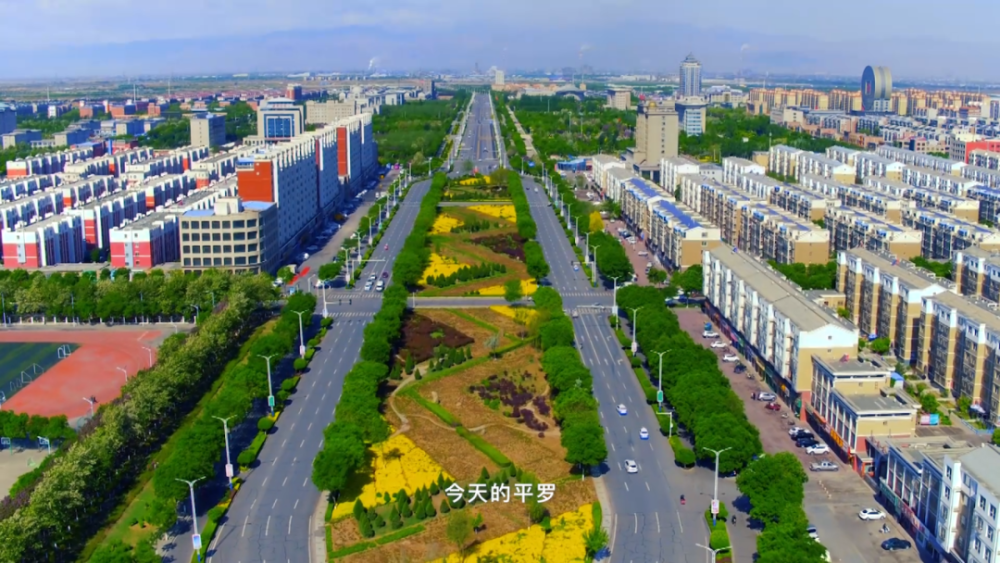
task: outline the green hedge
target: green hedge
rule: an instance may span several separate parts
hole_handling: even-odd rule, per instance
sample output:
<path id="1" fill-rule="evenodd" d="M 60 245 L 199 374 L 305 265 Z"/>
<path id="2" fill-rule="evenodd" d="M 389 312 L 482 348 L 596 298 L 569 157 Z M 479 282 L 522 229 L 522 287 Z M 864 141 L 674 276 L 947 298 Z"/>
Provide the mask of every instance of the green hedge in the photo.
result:
<path id="1" fill-rule="evenodd" d="M 694 451 L 684 445 L 680 438 L 675 435 L 670 438 L 669 442 L 674 454 L 676 463 L 681 466 L 687 468 L 694 466 L 696 462 L 696 457 Z"/>
<path id="2" fill-rule="evenodd" d="M 719 502 L 719 513 L 716 520 L 716 524 L 713 526 L 711 510 L 707 509 L 704 514 L 707 525 L 710 531 L 709 546 L 713 549 L 718 550 L 727 547 L 732 547 L 726 526 L 726 522 L 728 518 L 728 512 L 724 503 Z"/>
<path id="3" fill-rule="evenodd" d="M 444 422 L 453 428 L 460 426 L 460 421 L 440 405 L 424 399 L 416 390 L 408 390 L 403 395 L 413 400 L 429 411 L 436 415 Z"/>
<path id="4" fill-rule="evenodd" d="M 297 385 L 301 379 L 301 376 L 296 375 L 289 378 L 281 382 L 281 389 L 288 392 L 293 392 L 297 387 Z"/>
<path id="5" fill-rule="evenodd" d="M 594 528 L 598 529 L 602 526 L 603 520 L 602 505 L 601 507 L 600 501 L 594 501 L 592 508 L 592 517 L 594 524 Z"/>
<path id="6" fill-rule="evenodd" d="M 328 553 L 330 559 L 335 559 L 361 552 L 415 535 L 426 530 L 422 524 L 417 525 L 395 531 L 370 541 L 363 541 L 332 552 Z"/>
<path id="7" fill-rule="evenodd" d="M 643 368 L 633 366 L 633 370 L 643 390 L 647 404 L 652 405 L 657 405 L 657 389 L 650 380 L 650 377 Z"/>
<path id="8" fill-rule="evenodd" d="M 238 463 L 243 466 L 248 466 L 256 460 L 263 445 L 267 437 L 267 433 L 262 431 L 258 431 L 250 445 L 240 453 L 237 459 Z"/>
<path id="9" fill-rule="evenodd" d="M 471 432 L 463 427 L 458 427 L 456 430 L 458 434 L 467 440 L 477 449 L 487 456 L 495 463 L 503 467 L 512 465 L 512 461 L 509 459 L 496 448 L 480 436 Z"/>

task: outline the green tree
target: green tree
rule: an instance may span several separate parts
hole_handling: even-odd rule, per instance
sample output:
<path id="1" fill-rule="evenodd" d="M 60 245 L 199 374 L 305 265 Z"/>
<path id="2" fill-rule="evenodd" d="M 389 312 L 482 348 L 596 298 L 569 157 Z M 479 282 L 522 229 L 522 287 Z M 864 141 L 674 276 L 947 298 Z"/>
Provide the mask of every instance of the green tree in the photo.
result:
<path id="1" fill-rule="evenodd" d="M 598 423 L 571 424 L 568 428 L 564 428 L 561 434 L 561 442 L 563 446 L 567 450 L 566 461 L 572 464 L 581 466 L 585 468 L 595 466 L 607 458 L 607 450 L 604 439 L 603 428 Z"/>
<path id="2" fill-rule="evenodd" d="M 454 510 L 449 513 L 446 531 L 446 535 L 449 541 L 453 544 L 458 551 L 460 556 L 464 558 L 465 550 L 473 533 L 473 527 L 468 512 L 463 510 Z"/>
<path id="3" fill-rule="evenodd" d="M 522 286 L 521 281 L 517 279 L 507 281 L 504 285 L 504 299 L 510 303 L 514 303 L 520 300 L 523 296 Z"/>
<path id="4" fill-rule="evenodd" d="M 317 488 L 335 493 L 343 490 L 353 472 L 360 468 L 365 461 L 366 449 L 361 428 L 349 422 L 334 421 L 324 432 L 324 448 L 314 457 L 312 479 Z"/>
<path id="5" fill-rule="evenodd" d="M 937 397 L 931 393 L 923 393 L 919 398 L 922 411 L 929 414 L 937 413 L 939 410 L 939 402 Z"/>
<path id="6" fill-rule="evenodd" d="M 740 491 L 747 496 L 751 503 L 750 517 L 760 521 L 767 525 L 778 520 L 787 505 L 801 506 L 804 498 L 803 484 L 808 480 L 801 464 L 793 454 L 784 452 L 779 453 L 758 458 L 746 467 L 737 477 L 737 485 Z"/>
<path id="7" fill-rule="evenodd" d="M 468 175 L 472 173 L 475 168 L 474 164 L 471 160 L 467 159 L 462 162 L 462 170 L 464 174 Z"/>
<path id="8" fill-rule="evenodd" d="M 672 284 L 682 289 L 687 293 L 695 292 L 700 293 L 703 289 L 703 268 L 699 263 L 688 268 L 681 272 L 675 273 L 672 279 Z"/>
<path id="9" fill-rule="evenodd" d="M 871 351 L 877 354 L 883 354 L 887 353 L 890 349 L 891 343 L 888 337 L 881 337 L 877 338 L 869 343 L 869 347 Z"/>
<path id="10" fill-rule="evenodd" d="M 667 272 L 661 269 L 653 267 L 648 271 L 647 278 L 650 283 L 656 284 L 660 284 L 665 283 L 668 277 Z"/>
<path id="11" fill-rule="evenodd" d="M 609 542 L 609 538 L 607 533 L 601 526 L 597 526 L 585 534 L 584 541 L 586 552 L 588 557 L 593 558 L 605 548 Z"/>

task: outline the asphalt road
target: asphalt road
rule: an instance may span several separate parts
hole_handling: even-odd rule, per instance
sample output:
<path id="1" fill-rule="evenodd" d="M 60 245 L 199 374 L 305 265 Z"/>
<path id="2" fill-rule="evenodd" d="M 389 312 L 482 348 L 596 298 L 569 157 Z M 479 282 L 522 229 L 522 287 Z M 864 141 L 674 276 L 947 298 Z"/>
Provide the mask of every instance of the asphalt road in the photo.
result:
<path id="1" fill-rule="evenodd" d="M 236 497 L 208 552 L 208 560 L 214 563 L 299 562 L 320 563 L 311 552 L 309 535 L 313 516 L 322 494 L 311 482 L 312 461 L 323 443 L 323 430 L 332 420 L 346 374 L 357 360 L 365 325 L 381 307 L 380 293 L 357 291 L 336 292 L 352 299 L 353 305 L 338 305 L 335 298 L 328 306 L 335 321 L 316 353 L 309 372 L 304 377 L 261 452 L 257 466 L 244 476 L 246 480 Z M 412 229 L 420 204 L 430 185 L 425 180 L 412 187 L 364 271 L 364 276 L 390 271 L 403 241 Z M 172 555 L 175 561 L 189 562 L 192 553 L 190 533 L 176 539 L 177 549 Z M 317 323 L 324 306 L 321 296 L 314 319 Z"/>
<path id="2" fill-rule="evenodd" d="M 594 303 L 611 305 L 610 291 L 592 289 L 581 271 L 574 271 L 571 264 L 576 259 L 542 187 L 526 176 L 524 183 L 538 229 L 538 238 L 551 268 L 549 281 L 564 297 L 564 306 L 582 311 L 573 321 L 578 350 L 594 377 L 594 393 L 600 404 L 599 411 L 605 430 L 609 454 L 601 476 L 613 506 L 604 509 L 605 519 L 611 519 L 611 562 L 700 562 L 705 560 L 707 552 L 696 546 L 697 542 L 707 544 L 707 528 L 701 515 L 708 506 L 693 502 L 681 507 L 678 495 L 685 494 L 693 500 L 688 484 L 692 477 L 675 466 L 668 443 L 659 433 L 655 415 L 645 402 L 644 395 L 623 351 L 606 319 L 610 311 L 586 307 Z M 627 474 L 624 469 L 625 459 L 634 460 L 639 468 L 638 474 Z M 651 435 L 648 441 L 639 440 L 639 429 L 648 428 Z M 620 403 L 626 407 L 627 415 L 620 415 L 616 409 Z"/>
<path id="3" fill-rule="evenodd" d="M 493 130 L 493 120 L 489 98 L 488 94 L 476 94 L 472 103 L 458 153 L 457 169 L 462 170 L 463 163 L 468 160 L 473 162 L 481 173 L 486 173 L 497 166 L 498 162 Z"/>

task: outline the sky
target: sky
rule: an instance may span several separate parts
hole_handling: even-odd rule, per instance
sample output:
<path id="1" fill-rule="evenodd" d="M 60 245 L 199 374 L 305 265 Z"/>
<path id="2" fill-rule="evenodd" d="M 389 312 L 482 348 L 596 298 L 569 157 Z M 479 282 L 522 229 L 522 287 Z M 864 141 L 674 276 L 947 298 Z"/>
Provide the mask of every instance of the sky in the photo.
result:
<path id="1" fill-rule="evenodd" d="M 0 37 L 0 79 L 289 71 L 307 70 L 326 71 L 365 69 L 373 58 L 377 67 L 389 70 L 438 70 L 471 71 L 477 62 L 481 68 L 528 69 L 588 65 L 601 70 L 673 72 L 689 51 L 702 61 L 706 72 L 756 72 L 856 76 L 868 64 L 890 66 L 896 80 L 934 78 L 967 81 L 1000 80 L 1000 68 L 988 54 L 1000 46 L 1000 35 L 975 32 L 974 22 L 1000 20 L 1000 3 L 995 0 L 967 0 L 959 11 L 942 4 L 933 9 L 905 0 L 841 0 L 823 7 L 800 0 L 701 0 L 697 2 L 638 0 L 203 0 L 0 0 L 4 32 Z"/>

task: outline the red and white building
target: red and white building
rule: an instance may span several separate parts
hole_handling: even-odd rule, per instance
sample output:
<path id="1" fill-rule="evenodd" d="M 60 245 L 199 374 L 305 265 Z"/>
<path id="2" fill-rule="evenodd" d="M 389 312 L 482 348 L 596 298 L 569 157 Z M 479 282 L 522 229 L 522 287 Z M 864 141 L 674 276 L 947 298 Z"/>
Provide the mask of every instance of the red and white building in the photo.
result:
<path id="1" fill-rule="evenodd" d="M 77 208 L 67 210 L 66 215 L 78 216 L 82 222 L 83 238 L 88 249 L 98 248 L 105 249 L 109 247 L 109 234 L 112 229 L 123 224 L 125 220 L 133 220 L 141 213 L 145 212 L 145 200 L 144 195 L 136 192 L 125 191 L 103 197 Z"/>
<path id="2" fill-rule="evenodd" d="M 179 230 L 177 216 L 174 212 L 155 212 L 110 230 L 110 262 L 112 268 L 127 268 L 141 270 L 147 270 L 168 262 L 174 262 L 180 260 Z"/>
<path id="3" fill-rule="evenodd" d="M 246 150 L 237 150 L 229 152 L 221 153 L 198 161 L 191 164 L 190 170 L 195 176 L 197 184 L 197 189 L 201 189 L 228 176 L 236 173 L 236 169 L 237 161 L 246 154 L 253 152 Z"/>
<path id="4" fill-rule="evenodd" d="M 9 202 L 21 198 L 27 197 L 58 184 L 61 180 L 58 176 L 52 175 L 42 175 L 21 178 L 17 178 L 4 181 L 0 181 L 0 201 Z"/>
<path id="5" fill-rule="evenodd" d="M 53 266 L 64 263 L 81 263 L 86 250 L 83 243 L 83 223 L 79 216 L 67 215 L 57 215 L 33 224 L 15 229 L 5 228 L 3 232 L 3 259 L 4 267 L 9 269 L 20 268 L 37 268 L 47 266 Z"/>
<path id="6" fill-rule="evenodd" d="M 949 155 L 951 159 L 968 164 L 971 151 L 979 150 L 995 152 L 1000 152 L 1000 139 L 988 138 L 971 133 L 961 133 L 954 136 L 948 139 L 948 145 Z"/>
<path id="7" fill-rule="evenodd" d="M 356 194 L 363 189 L 364 182 L 362 161 L 362 121 L 359 116 L 352 116 L 337 123 L 337 134 L 338 168 L 341 183 L 350 194 Z"/>
<path id="8" fill-rule="evenodd" d="M 0 228 L 12 228 L 37 222 L 43 219 L 62 213 L 64 207 L 62 199 L 58 193 L 49 191 L 38 193 L 22 199 L 0 205 Z"/>
<path id="9" fill-rule="evenodd" d="M 93 158 L 93 147 L 72 149 L 23 159 L 20 159 L 6 162 L 8 178 L 14 178 L 35 175 L 61 173 L 66 165 L 75 162 Z"/>
<path id="10" fill-rule="evenodd" d="M 113 176 L 94 176 L 85 179 L 73 182 L 62 183 L 53 190 L 62 196 L 63 207 L 68 208 L 78 207 L 91 202 L 99 198 L 121 191 L 123 187 Z"/>
<path id="11" fill-rule="evenodd" d="M 143 182 L 149 178 L 166 174 L 181 174 L 190 169 L 192 163 L 209 156 L 211 150 L 207 147 L 199 147 L 195 148 L 182 149 L 164 154 L 159 154 L 151 159 L 126 164 L 123 175 L 126 182 L 131 185 Z"/>
<path id="12" fill-rule="evenodd" d="M 145 183 L 131 186 L 130 190 L 143 196 L 145 210 L 161 210 L 166 206 L 182 199 L 190 192 L 196 190 L 196 181 L 195 176 L 189 173 L 183 174 L 170 174 L 148 179 Z"/>

